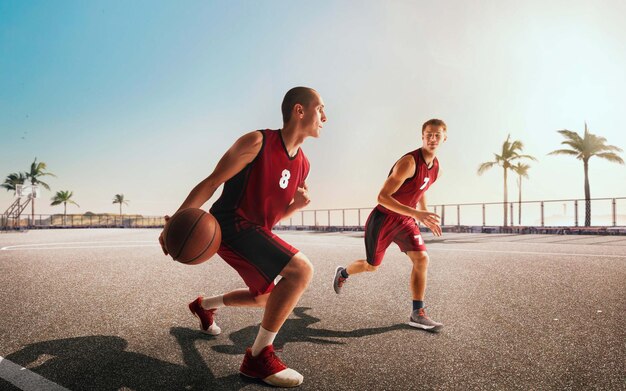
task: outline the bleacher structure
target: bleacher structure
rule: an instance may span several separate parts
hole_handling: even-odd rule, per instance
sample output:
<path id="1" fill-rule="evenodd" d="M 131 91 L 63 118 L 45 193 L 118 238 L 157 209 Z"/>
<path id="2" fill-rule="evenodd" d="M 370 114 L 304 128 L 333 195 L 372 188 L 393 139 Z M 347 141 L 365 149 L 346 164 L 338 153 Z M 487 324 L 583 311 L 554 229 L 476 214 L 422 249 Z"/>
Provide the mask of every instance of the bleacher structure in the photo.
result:
<path id="1" fill-rule="evenodd" d="M 19 196 L 7 209 L 3 214 L 0 220 L 0 230 L 16 229 L 20 229 L 20 217 L 25 208 L 29 205 L 31 201 L 31 197 L 27 197 L 24 202 Z"/>

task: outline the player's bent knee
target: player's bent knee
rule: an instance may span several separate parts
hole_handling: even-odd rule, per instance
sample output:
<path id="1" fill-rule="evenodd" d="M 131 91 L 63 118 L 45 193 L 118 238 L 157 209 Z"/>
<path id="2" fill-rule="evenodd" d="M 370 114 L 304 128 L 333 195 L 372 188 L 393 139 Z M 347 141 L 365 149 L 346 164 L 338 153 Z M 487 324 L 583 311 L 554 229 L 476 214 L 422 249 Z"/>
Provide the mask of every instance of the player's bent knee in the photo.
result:
<path id="1" fill-rule="evenodd" d="M 269 294 L 264 294 L 262 295 L 261 295 L 254 297 L 255 304 L 261 307 L 265 307 L 266 304 L 269 297 Z"/>
<path id="2" fill-rule="evenodd" d="M 293 278 L 303 280 L 307 282 L 307 283 L 312 279 L 314 271 L 313 265 L 305 255 L 301 253 L 298 253 L 292 257 L 292 258 L 280 274 L 285 278 Z"/>
<path id="3" fill-rule="evenodd" d="M 372 265 L 368 263 L 366 263 L 366 271 L 369 272 L 373 272 L 377 271 L 378 267 L 378 265 Z"/>
<path id="4" fill-rule="evenodd" d="M 429 261 L 429 257 L 427 253 L 425 252 L 418 252 L 411 254 L 411 256 L 410 257 L 415 266 L 419 267 L 423 267 L 427 266 Z"/>

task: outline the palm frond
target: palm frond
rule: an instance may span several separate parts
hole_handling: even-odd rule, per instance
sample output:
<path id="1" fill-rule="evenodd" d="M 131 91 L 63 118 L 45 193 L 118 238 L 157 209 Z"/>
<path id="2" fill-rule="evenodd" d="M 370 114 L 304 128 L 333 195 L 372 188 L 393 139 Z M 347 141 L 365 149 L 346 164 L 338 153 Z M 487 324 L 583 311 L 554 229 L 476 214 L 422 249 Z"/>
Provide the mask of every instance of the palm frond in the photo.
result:
<path id="1" fill-rule="evenodd" d="M 522 150 L 523 148 L 523 143 L 519 140 L 514 140 L 510 145 L 510 149 L 511 151 Z"/>
<path id="2" fill-rule="evenodd" d="M 534 157 L 530 155 L 517 155 L 516 159 L 527 159 L 535 161 L 537 161 L 538 160 Z"/>
<path id="3" fill-rule="evenodd" d="M 511 166 L 511 169 L 518 175 L 523 177 L 528 178 L 528 171 L 530 167 L 528 164 L 518 162 L 517 164 Z"/>
<path id="4" fill-rule="evenodd" d="M 60 190 L 62 191 L 57 191 L 56 194 L 50 200 L 54 202 L 50 204 L 53 205 L 59 205 L 60 203 L 67 202 L 72 203 L 78 206 L 71 198 L 73 196 L 73 192 L 72 191 L 64 190 Z"/>
<path id="5" fill-rule="evenodd" d="M 624 164 L 624 160 L 621 157 L 614 153 L 610 152 L 603 152 L 605 153 L 601 153 L 594 155 L 596 156 L 615 163 Z"/>
<path id="6" fill-rule="evenodd" d="M 556 155 L 560 154 L 574 156 L 578 159 L 587 162 L 591 157 L 596 156 L 616 163 L 623 164 L 623 159 L 615 152 L 622 152 L 621 148 L 611 145 L 606 145 L 607 138 L 591 133 L 586 122 L 582 138 L 578 133 L 567 130 L 562 130 L 558 131 L 567 139 L 561 143 L 570 146 L 573 150 L 562 149 L 551 152 L 549 155 Z"/>
<path id="7" fill-rule="evenodd" d="M 3 184 L 0 184 L 0 187 L 4 188 L 8 191 L 15 191 L 18 184 L 19 185 L 23 185 L 27 178 L 26 174 L 22 172 L 18 172 L 20 173 L 12 173 L 8 175 Z"/>
<path id="8" fill-rule="evenodd" d="M 583 144 L 578 143 L 572 140 L 564 140 L 566 141 L 562 141 L 561 144 L 569 146 L 574 150 L 578 151 L 582 151 L 584 148 Z"/>
<path id="9" fill-rule="evenodd" d="M 595 142 L 604 143 L 608 140 L 602 136 L 589 132 L 588 128 L 586 127 L 585 126 L 584 138 L 585 140 L 589 140 Z"/>
<path id="10" fill-rule="evenodd" d="M 112 203 L 114 204 L 118 203 L 128 205 L 128 203 L 130 200 L 125 199 L 124 194 L 116 194 L 114 197 L 114 198 Z"/>
<path id="11" fill-rule="evenodd" d="M 26 172 L 26 176 L 30 181 L 32 185 L 40 185 L 46 189 L 50 191 L 50 186 L 46 183 L 40 180 L 39 181 L 39 177 L 46 176 L 51 176 L 55 177 L 57 176 L 44 170 L 47 170 L 47 165 L 45 162 L 41 162 L 37 163 L 37 158 L 31 164 L 30 171 Z"/>
<path id="12" fill-rule="evenodd" d="M 46 183 L 42 181 L 35 179 L 35 180 L 30 182 L 35 185 L 40 185 L 46 189 L 46 190 L 50 190 L 50 186 Z"/>
<path id="13" fill-rule="evenodd" d="M 560 149 L 551 152 L 547 154 L 550 155 L 566 155 L 575 156 L 580 159 L 581 157 L 579 152 L 577 151 L 570 150 L 566 149 Z"/>
<path id="14" fill-rule="evenodd" d="M 578 133 L 569 130 L 564 129 L 562 130 L 556 131 L 565 137 L 565 138 L 570 140 L 581 145 L 583 144 L 583 140 Z"/>
<path id="15" fill-rule="evenodd" d="M 495 162 L 485 162 L 480 165 L 477 171 L 478 175 L 482 175 L 485 172 L 490 169 L 498 163 Z"/>
<path id="16" fill-rule="evenodd" d="M 609 152 L 607 151 L 616 152 L 622 152 L 624 151 L 620 148 L 616 146 L 610 145 L 603 145 L 601 149 L 601 152 Z"/>

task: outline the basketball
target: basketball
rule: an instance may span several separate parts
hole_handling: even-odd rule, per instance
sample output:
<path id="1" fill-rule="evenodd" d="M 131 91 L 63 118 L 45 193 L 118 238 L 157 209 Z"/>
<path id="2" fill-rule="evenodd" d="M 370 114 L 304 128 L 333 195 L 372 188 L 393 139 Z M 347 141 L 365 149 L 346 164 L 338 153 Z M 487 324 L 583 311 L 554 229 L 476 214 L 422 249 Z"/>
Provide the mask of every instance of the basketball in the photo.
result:
<path id="1" fill-rule="evenodd" d="M 216 219 L 210 214 L 199 208 L 188 208 L 174 214 L 165 225 L 163 235 L 165 246 L 170 256 L 175 260 L 183 264 L 194 265 L 204 262 L 212 257 L 218 251 L 221 241 L 221 229 Z"/>

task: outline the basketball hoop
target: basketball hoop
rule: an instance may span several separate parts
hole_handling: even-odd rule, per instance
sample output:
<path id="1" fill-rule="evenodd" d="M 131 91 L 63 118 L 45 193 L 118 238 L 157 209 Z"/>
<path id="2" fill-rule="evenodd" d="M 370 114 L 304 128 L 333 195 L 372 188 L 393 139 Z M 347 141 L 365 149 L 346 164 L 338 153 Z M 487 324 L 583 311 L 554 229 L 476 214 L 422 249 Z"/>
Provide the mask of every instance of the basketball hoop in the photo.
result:
<path id="1" fill-rule="evenodd" d="M 40 189 L 38 185 L 29 185 L 17 184 L 15 191 L 15 198 L 20 198 L 24 197 L 33 198 L 41 198 L 41 193 Z"/>

